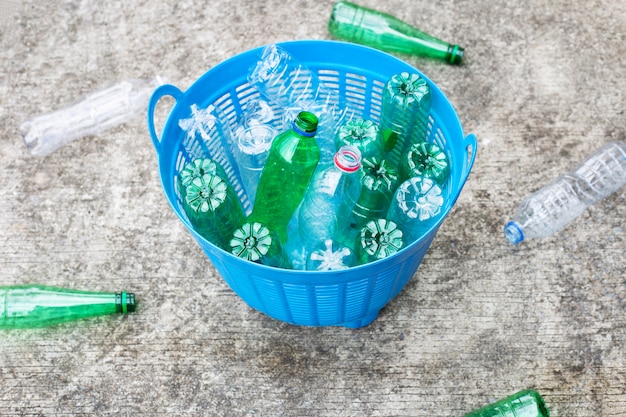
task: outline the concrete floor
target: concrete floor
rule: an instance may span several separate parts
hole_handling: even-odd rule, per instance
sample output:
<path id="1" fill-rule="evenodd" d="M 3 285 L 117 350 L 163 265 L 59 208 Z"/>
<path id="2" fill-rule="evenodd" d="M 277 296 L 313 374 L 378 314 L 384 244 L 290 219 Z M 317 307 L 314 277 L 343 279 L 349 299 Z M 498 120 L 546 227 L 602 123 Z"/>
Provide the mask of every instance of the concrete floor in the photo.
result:
<path id="1" fill-rule="evenodd" d="M 54 2 L 3 0 L 0 9 L 16 12 L 0 19 L 0 285 L 36 283 L 102 291 L 134 290 L 141 307 L 130 316 L 100 318 L 33 331 L 0 331 L 0 416 L 102 415 L 167 416 L 191 415 L 380 416 L 457 416 L 524 388 L 537 388 L 555 416 L 626 416 L 626 203 L 625 188 L 590 209 L 559 234 L 513 247 L 504 240 L 501 229 L 523 197 L 562 172 L 603 143 L 626 137 L 626 56 L 620 51 L 626 40 L 626 3 L 609 0 L 450 1 L 361 0 L 361 4 L 387 11 L 422 29 L 466 48 L 465 65 L 456 67 L 417 57 L 402 57 L 434 80 L 455 106 L 466 133 L 476 133 L 479 145 L 478 157 L 468 183 L 413 279 L 370 326 L 361 329 L 297 327 L 276 321 L 248 307 L 230 290 L 167 204 L 160 185 L 155 154 L 143 116 L 100 135 L 75 141 L 44 159 L 29 158 L 19 133 L 19 124 L 31 116 L 63 107 L 113 81 L 162 74 L 183 91 L 214 65 L 238 53 L 263 44 L 296 39 L 330 39 L 326 26 L 332 1 L 132 1 L 105 3 L 91 0 Z M 168 111 L 166 102 L 158 116 L 164 121 Z"/>

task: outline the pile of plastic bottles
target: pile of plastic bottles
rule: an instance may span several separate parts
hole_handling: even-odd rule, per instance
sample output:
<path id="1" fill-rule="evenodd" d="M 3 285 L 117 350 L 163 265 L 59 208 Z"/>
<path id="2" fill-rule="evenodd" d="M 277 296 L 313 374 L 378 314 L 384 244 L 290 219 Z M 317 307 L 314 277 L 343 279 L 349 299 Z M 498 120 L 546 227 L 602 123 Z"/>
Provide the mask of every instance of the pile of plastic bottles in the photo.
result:
<path id="1" fill-rule="evenodd" d="M 217 246 L 241 258 L 273 267 L 320 271 L 343 269 L 383 259 L 396 253 L 420 237 L 434 225 L 442 214 L 451 164 L 444 150 L 427 140 L 431 94 L 428 82 L 418 75 L 405 72 L 393 75 L 387 82 L 383 91 L 380 122 L 364 119 L 334 90 L 324 85 L 314 73 L 275 44 L 264 49 L 256 64 L 249 70 L 248 81 L 259 93 L 246 102 L 235 127 L 231 128 L 217 113 L 203 114 L 200 121 L 180 120 L 180 127 L 185 129 L 202 124 L 208 128 L 217 128 L 230 135 L 232 158 L 252 209 L 247 214 L 220 162 L 210 156 L 192 161 L 184 166 L 177 179 L 179 192 L 186 214 L 196 231 Z"/>

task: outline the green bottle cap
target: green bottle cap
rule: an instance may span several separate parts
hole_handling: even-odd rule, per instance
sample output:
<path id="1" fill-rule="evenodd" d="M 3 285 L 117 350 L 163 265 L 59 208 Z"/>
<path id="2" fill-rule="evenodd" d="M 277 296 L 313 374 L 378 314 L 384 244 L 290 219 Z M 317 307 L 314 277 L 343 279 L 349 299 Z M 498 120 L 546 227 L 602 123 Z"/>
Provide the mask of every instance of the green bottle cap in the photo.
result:
<path id="1" fill-rule="evenodd" d="M 134 293 L 121 292 L 115 294 L 116 298 L 115 302 L 117 307 L 117 312 L 124 314 L 135 312 L 136 308 L 135 295 Z"/>

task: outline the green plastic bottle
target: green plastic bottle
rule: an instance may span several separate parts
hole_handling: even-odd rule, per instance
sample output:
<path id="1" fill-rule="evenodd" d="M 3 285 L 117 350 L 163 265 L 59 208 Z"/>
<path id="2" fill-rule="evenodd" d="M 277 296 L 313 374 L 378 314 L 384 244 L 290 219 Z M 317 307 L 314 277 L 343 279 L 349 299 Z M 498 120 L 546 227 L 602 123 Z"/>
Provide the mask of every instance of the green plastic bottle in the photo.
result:
<path id="1" fill-rule="evenodd" d="M 184 200 L 186 187 L 190 185 L 193 180 L 207 174 L 219 176 L 220 178 L 227 179 L 228 177 L 222 166 L 211 158 L 197 158 L 192 161 L 185 164 L 178 176 L 178 188 L 181 195 L 181 199 Z"/>
<path id="2" fill-rule="evenodd" d="M 397 169 L 382 158 L 363 158 L 361 168 L 361 192 L 356 202 L 352 203 L 352 212 L 343 235 L 339 240 L 346 245 L 352 244 L 357 235 L 365 224 L 371 220 L 384 217 L 386 214 L 399 183 L 399 178 Z"/>
<path id="3" fill-rule="evenodd" d="M 392 75 L 383 89 L 380 128 L 387 154 L 386 158 L 394 165 L 398 165 L 409 146 L 414 143 L 426 140 L 431 99 L 430 87 L 424 78 L 415 73 L 404 72 Z"/>
<path id="4" fill-rule="evenodd" d="M 373 121 L 365 119 L 358 118 L 353 119 L 341 126 L 335 138 L 335 146 L 337 150 L 344 146 L 350 145 L 356 147 L 360 152 L 362 158 L 371 157 L 383 157 L 384 146 L 382 138 L 379 134 L 379 128 Z"/>
<path id="5" fill-rule="evenodd" d="M 362 228 L 358 236 L 355 249 L 357 258 L 359 264 L 364 264 L 386 258 L 398 252 L 405 246 L 403 234 L 394 222 L 384 219 L 377 219 L 369 222 Z"/>
<path id="6" fill-rule="evenodd" d="M 292 128 L 278 135 L 273 141 L 264 167 L 260 177 L 254 201 L 254 207 L 247 221 L 261 223 L 276 233 L 283 244 L 288 240 L 288 224 L 295 211 L 302 201 L 307 187 L 320 159 L 320 150 L 314 137 L 317 129 L 318 120 L 315 114 L 305 111 L 299 113 L 292 124 Z"/>
<path id="7" fill-rule="evenodd" d="M 388 14 L 370 9 L 345 1 L 338 1 L 333 7 L 328 26 L 330 33 L 337 38 L 366 45 L 390 52 L 423 56 L 441 60 L 451 64 L 460 64 L 465 50 L 458 45 L 454 45 L 436 38 Z"/>
<path id="8" fill-rule="evenodd" d="M 448 158 L 443 150 L 438 145 L 424 141 L 413 144 L 402 158 L 400 169 L 400 176 L 402 181 L 418 176 L 429 178 L 437 182 L 440 186 L 444 186 L 449 176 L 450 168 L 450 164 Z"/>
<path id="9" fill-rule="evenodd" d="M 533 390 L 523 390 L 506 398 L 464 415 L 464 417 L 549 417 L 550 413 L 539 393 Z"/>
<path id="10" fill-rule="evenodd" d="M 253 222 L 254 223 L 247 222 L 241 227 L 235 230 L 229 244 L 231 253 L 240 258 L 253 262 L 273 267 L 290 269 L 291 265 L 276 234 L 271 231 L 261 223 Z"/>
<path id="11" fill-rule="evenodd" d="M 96 316 L 115 314 L 126 314 L 135 311 L 136 306 L 134 294 L 125 292 L 115 293 L 93 292 L 83 291 L 40 285 L 16 285 L 14 286 L 0 286 L 0 329 L 20 329 L 46 327 L 69 321 Z"/>
<path id="12" fill-rule="evenodd" d="M 194 178 L 185 189 L 185 199 L 183 203 L 183 207 L 194 230 L 210 242 L 227 251 L 230 238 L 234 230 L 243 224 L 245 217 L 241 203 L 238 199 L 233 188 L 227 180 L 214 175 L 205 174 L 200 177 Z"/>

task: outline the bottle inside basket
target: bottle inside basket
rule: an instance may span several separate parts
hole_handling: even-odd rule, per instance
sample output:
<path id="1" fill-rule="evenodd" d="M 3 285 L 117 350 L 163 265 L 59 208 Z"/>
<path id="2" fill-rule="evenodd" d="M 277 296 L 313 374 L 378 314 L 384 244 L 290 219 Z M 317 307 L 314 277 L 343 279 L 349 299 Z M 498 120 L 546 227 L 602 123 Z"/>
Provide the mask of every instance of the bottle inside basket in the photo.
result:
<path id="1" fill-rule="evenodd" d="M 376 157 L 384 157 L 384 146 L 382 138 L 379 134 L 379 128 L 373 121 L 360 118 L 356 118 L 349 121 L 341 126 L 335 138 L 335 145 L 337 149 L 347 145 L 353 146 L 357 148 L 363 158 Z"/>
<path id="2" fill-rule="evenodd" d="M 245 219 L 242 206 L 232 186 L 227 180 L 216 175 L 205 174 L 193 179 L 184 190 L 183 208 L 194 230 L 210 242 L 227 251 L 230 238 L 234 230 L 242 225 Z"/>
<path id="3" fill-rule="evenodd" d="M 333 162 L 317 170 L 310 182 L 299 210 L 299 228 L 300 240 L 308 251 L 329 239 L 335 239 L 347 221 L 351 212 L 353 202 L 357 201 L 361 191 L 359 170 L 361 166 L 361 156 L 359 150 L 352 146 L 342 146 L 335 155 Z"/>
<path id="4" fill-rule="evenodd" d="M 408 244 L 418 239 L 431 227 L 435 224 L 442 212 L 442 208 L 444 201 L 444 197 L 440 187 L 433 179 L 422 177 L 412 177 L 400 185 L 397 189 L 387 214 L 387 218 L 395 223 L 403 233 L 405 241 Z"/>
<path id="5" fill-rule="evenodd" d="M 387 51 L 424 56 L 445 61 L 452 64 L 459 64 L 462 60 L 464 49 L 460 47 L 438 39 L 388 14 L 370 9 L 345 1 L 338 1 L 333 7 L 328 26 L 329 32 L 338 38 L 363 44 Z"/>
<path id="6" fill-rule="evenodd" d="M 403 182 L 412 177 L 418 176 L 430 178 L 437 182 L 440 186 L 444 186 L 449 176 L 450 170 L 450 164 L 448 158 L 443 150 L 437 144 L 421 141 L 410 146 L 407 152 L 403 155 L 400 166 L 400 176 Z"/>
<path id="7" fill-rule="evenodd" d="M 353 203 L 351 203 L 352 211 L 346 224 L 339 240 L 347 245 L 352 244 L 355 240 L 362 227 L 371 220 L 381 218 L 385 216 L 390 205 L 395 191 L 399 183 L 398 171 L 395 166 L 392 166 L 387 160 L 375 157 L 373 158 L 363 158 L 361 169 L 361 191 L 357 200 Z"/>
<path id="8" fill-rule="evenodd" d="M 277 234 L 283 244 L 287 241 L 288 233 L 288 225 L 297 208 L 301 203 L 311 178 L 316 168 L 320 158 L 320 151 L 315 139 L 318 119 L 315 114 L 308 112 L 301 112 L 295 119 L 290 129 L 278 135 L 273 141 L 264 167 L 261 173 L 255 197 L 255 203 L 248 221 L 262 223 Z"/>
<path id="9" fill-rule="evenodd" d="M 229 251 L 236 256 L 245 260 L 269 266 L 280 268 L 290 269 L 291 265 L 285 253 L 278 237 L 275 233 L 262 224 L 257 222 L 246 222 L 239 228 L 234 231 L 229 243 Z"/>
<path id="10" fill-rule="evenodd" d="M 549 417 L 550 413 L 543 399 L 537 391 L 533 390 L 524 390 L 510 396 L 488 405 L 484 407 L 466 414 L 462 417 L 491 417 L 495 416 L 502 417 Z"/>
<path id="11" fill-rule="evenodd" d="M 407 149 L 414 143 L 426 140 L 428 125 L 428 115 L 430 110 L 431 100 L 430 88 L 425 79 L 414 73 L 403 72 L 393 75 L 387 82 L 383 91 L 380 127 L 380 133 L 383 137 L 388 160 L 393 164 L 398 166 Z"/>
<path id="12" fill-rule="evenodd" d="M 186 189 L 194 179 L 199 178 L 207 174 L 217 176 L 221 178 L 227 178 L 227 175 L 222 166 L 211 158 L 197 158 L 192 161 L 185 164 L 178 176 L 177 184 L 181 199 L 184 201 L 186 193 Z"/>
<path id="13" fill-rule="evenodd" d="M 365 264 L 386 258 L 398 252 L 406 246 L 404 237 L 402 232 L 395 223 L 389 220 L 382 218 L 370 221 L 361 229 L 357 238 L 355 250 L 358 264 Z"/>
<path id="14" fill-rule="evenodd" d="M 349 268 L 356 264 L 356 260 L 353 249 L 345 246 L 331 239 L 327 239 L 313 248 L 307 258 L 306 269 L 313 271 L 320 271 L 341 270 Z"/>
<path id="15" fill-rule="evenodd" d="M 268 45 L 263 50 L 259 59 L 249 71 L 248 80 L 264 97 L 282 107 L 284 124 L 288 128 L 299 112 L 306 111 L 313 113 L 318 117 L 317 140 L 322 152 L 323 160 L 331 160 L 334 153 L 333 140 L 339 127 L 354 117 L 354 111 L 344 98 L 335 90 L 325 85 L 319 78 L 316 73 L 297 60 L 282 48 L 276 45 Z"/>
<path id="16" fill-rule="evenodd" d="M 513 219 L 505 226 L 504 233 L 506 238 L 510 243 L 517 244 L 528 238 L 541 238 L 549 236 L 564 228 L 568 224 L 580 215 L 590 206 L 616 191 L 626 183 L 626 141 L 616 141 L 604 145 L 568 173 L 559 177 L 530 195 L 523 200 L 518 207 Z"/>

